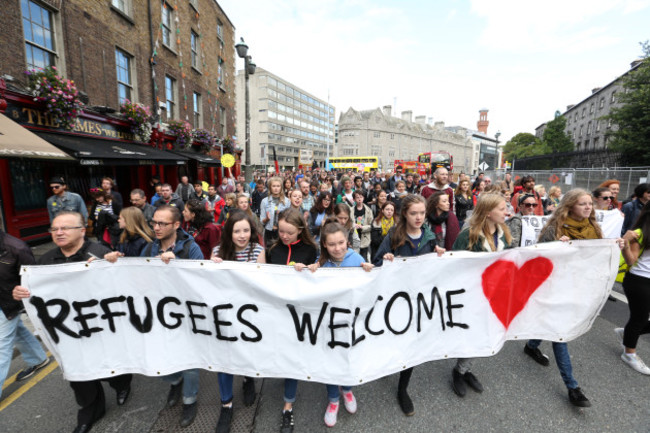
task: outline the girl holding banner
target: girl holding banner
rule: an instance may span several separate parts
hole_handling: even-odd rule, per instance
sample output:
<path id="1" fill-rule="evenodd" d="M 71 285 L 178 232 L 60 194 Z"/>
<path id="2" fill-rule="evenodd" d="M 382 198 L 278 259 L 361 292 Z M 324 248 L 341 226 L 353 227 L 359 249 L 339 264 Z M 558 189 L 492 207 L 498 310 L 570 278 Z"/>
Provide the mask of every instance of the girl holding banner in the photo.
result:
<path id="1" fill-rule="evenodd" d="M 461 231 L 453 245 L 453 250 L 463 250 L 477 252 L 490 252 L 501 251 L 512 247 L 512 240 L 509 229 L 505 223 L 507 208 L 505 198 L 499 194 L 482 194 L 465 228 Z M 452 388 L 459 397 L 464 397 L 466 393 L 466 384 L 480 394 L 483 390 L 483 386 L 471 371 L 472 358 L 459 358 L 452 372 Z"/>
<path id="2" fill-rule="evenodd" d="M 372 264 L 367 263 L 361 255 L 348 246 L 350 229 L 345 227 L 334 220 L 328 220 L 323 226 L 321 232 L 320 247 L 321 254 L 319 260 L 315 264 L 309 265 L 309 270 L 314 271 L 319 267 L 356 267 L 361 266 L 364 270 L 368 272 L 373 268 Z M 340 391 L 339 387 L 343 390 L 344 404 L 347 411 L 351 414 L 357 413 L 357 401 L 353 394 L 350 386 L 342 386 L 331 384 L 326 385 L 329 402 L 324 417 L 324 422 L 329 427 L 333 427 L 336 423 L 339 409 Z M 347 205 L 338 204 L 342 206 L 347 207 Z"/>
<path id="3" fill-rule="evenodd" d="M 580 239 L 599 239 L 604 238 L 599 224 L 597 223 L 591 195 L 588 191 L 581 189 L 573 189 L 565 194 L 556 210 L 541 231 L 538 242 L 550 242 L 558 240 L 565 241 Z M 568 350 L 567 342 L 552 342 L 556 362 L 563 380 L 568 389 L 569 401 L 576 407 L 590 407 L 591 403 L 584 394 L 573 376 L 570 356 Z M 542 340 L 529 340 L 523 351 L 541 365 L 549 366 L 549 359 L 538 348 Z"/>
<path id="4" fill-rule="evenodd" d="M 624 347 L 624 352 L 621 356 L 622 360 L 636 371 L 646 375 L 650 375 L 650 370 L 636 354 L 636 346 L 640 335 L 650 333 L 650 324 L 648 320 L 650 313 L 650 268 L 650 201 L 644 205 L 632 230 L 627 232 L 624 237 L 625 246 L 622 252 L 629 269 L 623 280 L 623 288 L 629 303 L 630 317 L 625 327 L 614 329 Z"/>
<path id="5" fill-rule="evenodd" d="M 260 237 L 257 229 L 257 225 L 252 216 L 248 215 L 243 211 L 238 209 L 232 211 L 225 224 L 220 244 L 213 249 L 211 260 L 220 264 L 223 260 L 233 261 L 265 263 L 264 249 L 257 241 Z M 232 419 L 233 374 L 218 372 L 218 383 L 222 406 L 216 429 L 217 433 L 229 433 Z M 245 377 L 243 385 L 244 397 L 244 404 L 249 407 L 255 402 L 255 387 L 253 378 Z"/>
<path id="6" fill-rule="evenodd" d="M 298 272 L 317 261 L 317 247 L 309 231 L 301 211 L 289 208 L 282 211 L 278 216 L 278 238 L 266 253 L 266 263 L 281 265 L 293 265 Z M 297 386 L 298 382 L 294 379 L 285 379 L 284 388 L 284 399 L 285 403 L 283 408 L 281 432 L 289 433 L 293 431 L 294 421 L 292 406 L 296 399 Z"/>
<path id="7" fill-rule="evenodd" d="M 382 242 L 373 260 L 374 266 L 381 266 L 384 260 L 392 261 L 396 257 L 403 257 L 416 256 L 433 252 L 435 250 L 440 256 L 446 251 L 442 248 L 435 247 L 435 236 L 425 223 L 426 217 L 426 209 L 425 200 L 421 195 L 408 194 L 403 200 L 398 223 L 387 235 Z M 413 367 L 401 371 L 399 380 L 397 398 L 401 409 L 406 416 L 411 416 L 415 413 L 414 406 L 407 390 L 413 371 Z"/>

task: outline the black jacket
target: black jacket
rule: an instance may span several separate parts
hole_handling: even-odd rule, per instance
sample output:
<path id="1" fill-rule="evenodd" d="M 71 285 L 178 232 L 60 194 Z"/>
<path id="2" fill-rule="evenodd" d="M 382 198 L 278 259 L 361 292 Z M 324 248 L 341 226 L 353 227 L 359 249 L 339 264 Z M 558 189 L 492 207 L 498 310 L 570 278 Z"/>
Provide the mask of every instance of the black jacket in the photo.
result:
<path id="1" fill-rule="evenodd" d="M 30 248 L 23 241 L 5 233 L 0 231 L 0 306 L 7 319 L 11 319 L 17 315 L 23 308 L 22 302 L 14 300 L 12 294 L 13 289 L 16 285 L 20 285 L 20 267 L 23 265 L 31 265 L 35 264 L 35 260 Z"/>
<path id="2" fill-rule="evenodd" d="M 37 260 L 37 264 L 42 265 L 60 264 L 86 261 L 92 257 L 99 259 L 103 259 L 104 255 L 111 252 L 110 249 L 98 243 L 86 240 L 81 247 L 74 255 L 68 257 L 64 256 L 59 247 L 57 247 L 47 252 Z"/>

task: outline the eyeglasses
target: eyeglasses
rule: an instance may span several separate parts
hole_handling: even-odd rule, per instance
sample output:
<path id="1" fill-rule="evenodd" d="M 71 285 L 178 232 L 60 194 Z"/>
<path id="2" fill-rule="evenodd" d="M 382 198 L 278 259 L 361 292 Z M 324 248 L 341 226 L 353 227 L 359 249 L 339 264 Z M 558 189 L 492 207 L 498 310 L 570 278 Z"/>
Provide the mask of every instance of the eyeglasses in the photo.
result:
<path id="1" fill-rule="evenodd" d="M 61 188 L 61 186 L 59 185 L 53 185 L 55 186 L 50 186 L 51 189 L 57 190 Z"/>
<path id="2" fill-rule="evenodd" d="M 152 227 L 158 226 L 162 228 L 164 228 L 170 225 L 174 223 L 167 222 L 163 222 L 153 221 L 152 219 L 151 224 Z"/>
<path id="3" fill-rule="evenodd" d="M 82 226 L 76 226 L 72 227 L 66 226 L 62 226 L 64 227 L 50 227 L 48 230 L 48 232 L 53 233 L 57 233 L 55 232 L 61 231 L 65 232 L 76 229 L 80 229 L 84 227 Z"/>
<path id="4" fill-rule="evenodd" d="M 602 196 L 598 198 L 601 198 L 599 199 L 606 200 L 613 200 L 614 197 L 612 196 Z"/>
<path id="5" fill-rule="evenodd" d="M 524 203 L 522 204 L 526 207 L 533 207 L 533 208 L 538 206 L 538 204 L 536 203 Z"/>

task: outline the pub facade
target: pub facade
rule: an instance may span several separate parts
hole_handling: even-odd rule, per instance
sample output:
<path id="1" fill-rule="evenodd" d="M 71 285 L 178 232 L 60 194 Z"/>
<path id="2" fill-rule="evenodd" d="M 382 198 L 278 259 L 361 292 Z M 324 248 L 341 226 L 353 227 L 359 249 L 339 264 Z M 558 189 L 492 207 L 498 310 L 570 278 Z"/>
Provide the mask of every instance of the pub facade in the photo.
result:
<path id="1" fill-rule="evenodd" d="M 219 183 L 222 175 L 239 175 L 241 152 L 230 137 L 234 131 L 234 61 L 234 27 L 215 0 L 163 2 L 54 0 L 10 0 L 0 16 L 0 48 L 4 60 L 0 68 L 0 229 L 30 242 L 46 238 L 49 222 L 45 203 L 50 194 L 48 181 L 53 176 L 64 176 L 70 191 L 78 193 L 90 204 L 88 189 L 98 186 L 105 175 L 114 178 L 117 190 L 126 198 L 132 188 L 141 188 L 150 196 L 153 192 L 150 182 L 153 175 L 175 187 L 182 175 L 209 183 Z M 36 100 L 25 71 L 55 67 L 58 74 L 75 83 L 84 106 L 72 124 L 64 128 L 47 102 Z M 133 124 L 119 110 L 125 101 L 137 102 L 150 108 L 150 135 L 143 137 L 133 133 Z M 181 144 L 169 125 L 184 121 L 192 131 L 207 131 L 212 140 L 210 145 L 192 140 Z M 220 166 L 222 152 L 235 155 L 235 166 L 227 169 Z"/>

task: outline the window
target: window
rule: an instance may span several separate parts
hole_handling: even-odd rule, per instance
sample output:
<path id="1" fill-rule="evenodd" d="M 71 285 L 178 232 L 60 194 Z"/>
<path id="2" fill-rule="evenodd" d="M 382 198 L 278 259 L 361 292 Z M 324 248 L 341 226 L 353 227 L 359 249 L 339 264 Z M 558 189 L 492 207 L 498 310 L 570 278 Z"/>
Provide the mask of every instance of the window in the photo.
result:
<path id="1" fill-rule="evenodd" d="M 588 122 L 586 134 L 589 135 L 591 134 L 591 122 L 592 121 Z"/>
<path id="2" fill-rule="evenodd" d="M 226 114 L 226 110 L 225 108 L 220 106 L 219 109 L 220 119 L 220 123 L 219 127 L 220 135 L 223 137 L 227 136 L 227 131 Z"/>
<path id="3" fill-rule="evenodd" d="M 202 128 L 202 111 L 201 94 L 194 92 L 193 97 L 194 122 L 193 124 L 194 128 Z"/>
<path id="4" fill-rule="evenodd" d="M 112 0 L 111 3 L 114 8 L 118 10 L 125 15 L 131 17 L 131 0 Z"/>
<path id="5" fill-rule="evenodd" d="M 165 80 L 165 88 L 166 108 L 167 114 L 166 112 L 167 119 L 173 119 L 177 116 L 176 109 L 176 80 L 166 75 Z"/>
<path id="6" fill-rule="evenodd" d="M 52 12 L 45 8 L 30 0 L 22 0 L 21 4 L 22 8 L 23 28 L 24 32 L 27 66 L 28 69 L 44 68 L 55 65 L 55 60 L 56 54 L 55 47 Z"/>
<path id="7" fill-rule="evenodd" d="M 598 120 L 596 122 L 596 132 L 599 132 L 600 130 L 600 126 L 601 122 L 602 121 Z"/>
<path id="8" fill-rule="evenodd" d="M 606 98 L 601 98 L 599 104 L 599 108 L 602 109 L 604 107 L 605 99 Z"/>
<path id="9" fill-rule="evenodd" d="M 223 34 L 223 24 L 218 18 L 217 21 L 217 38 L 223 42 L 224 39 Z"/>
<path id="10" fill-rule="evenodd" d="M 585 106 L 582 110 L 582 112 L 581 117 L 584 118 L 585 118 L 586 112 L 586 108 Z"/>
<path id="11" fill-rule="evenodd" d="M 579 133 L 579 137 L 582 137 L 583 126 L 580 126 Z"/>
<path id="12" fill-rule="evenodd" d="M 198 70 L 199 68 L 199 40 L 198 42 L 199 37 L 193 30 L 191 33 L 191 39 L 190 43 L 191 49 L 191 63 L 192 67 Z"/>
<path id="13" fill-rule="evenodd" d="M 172 6 L 165 2 L 164 1 L 162 11 L 162 40 L 163 44 L 170 48 L 174 48 L 174 36 L 172 31 L 173 27 L 173 11 Z"/>
<path id="14" fill-rule="evenodd" d="M 122 104 L 125 99 L 133 100 L 133 86 L 131 69 L 132 59 L 129 55 L 120 49 L 116 49 L 116 64 L 117 80 L 118 100 L 118 104 Z"/>
<path id="15" fill-rule="evenodd" d="M 574 116 L 574 122 L 577 122 L 578 118 L 578 113 L 576 112 Z"/>
<path id="16" fill-rule="evenodd" d="M 594 112 L 594 104 L 593 102 L 590 106 L 590 111 L 589 109 L 590 114 L 593 114 Z"/>
<path id="17" fill-rule="evenodd" d="M 223 60 L 220 56 L 218 59 L 218 84 L 221 88 L 223 86 L 224 80 L 223 74 L 224 74 Z"/>
<path id="18" fill-rule="evenodd" d="M 610 103 L 615 103 L 616 101 L 616 91 L 613 91 L 611 95 L 611 98 Z"/>

